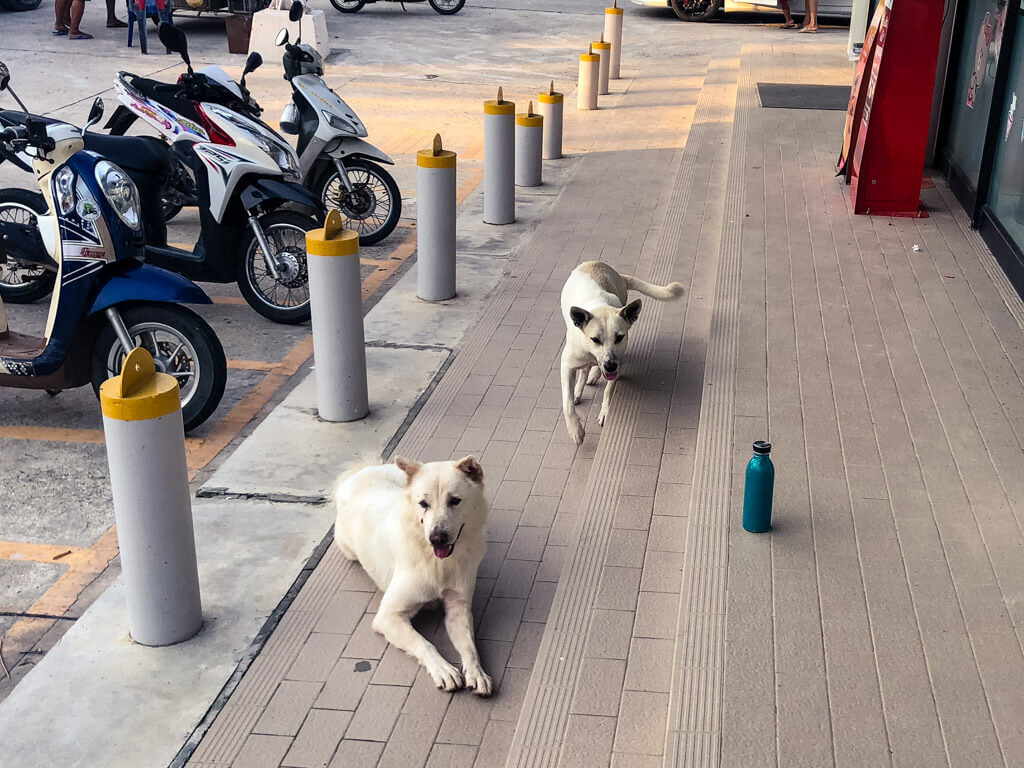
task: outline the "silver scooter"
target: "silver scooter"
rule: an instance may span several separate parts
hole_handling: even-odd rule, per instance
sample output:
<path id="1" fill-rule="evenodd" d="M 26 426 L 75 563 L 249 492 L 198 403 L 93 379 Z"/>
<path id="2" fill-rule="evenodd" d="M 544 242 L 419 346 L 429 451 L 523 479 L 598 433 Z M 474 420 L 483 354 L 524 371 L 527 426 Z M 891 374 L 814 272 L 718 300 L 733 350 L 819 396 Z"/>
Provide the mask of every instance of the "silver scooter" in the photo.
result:
<path id="1" fill-rule="evenodd" d="M 394 229 L 401 214 L 401 194 L 393 178 L 379 163 L 394 165 L 394 160 L 362 138 L 369 134 L 355 112 L 323 80 L 323 59 L 316 49 L 298 39 L 290 44 L 287 29 L 281 29 L 276 44 L 284 47 L 283 61 L 285 76 L 292 86 L 292 101 L 287 104 L 280 120 L 281 132 L 298 136 L 299 161 L 302 183 L 320 199 L 327 209 L 338 209 L 345 220 L 345 227 L 359 232 L 361 245 L 374 244 L 386 238 Z M 296 0 L 289 9 L 289 20 L 298 22 L 304 13 L 303 3 Z"/>

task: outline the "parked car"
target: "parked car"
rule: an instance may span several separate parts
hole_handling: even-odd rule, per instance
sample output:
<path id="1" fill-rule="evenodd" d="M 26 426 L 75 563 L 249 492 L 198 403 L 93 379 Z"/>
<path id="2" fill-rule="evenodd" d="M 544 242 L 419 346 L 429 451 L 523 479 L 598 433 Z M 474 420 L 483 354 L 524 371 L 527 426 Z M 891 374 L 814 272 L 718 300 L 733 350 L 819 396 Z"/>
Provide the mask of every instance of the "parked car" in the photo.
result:
<path id="1" fill-rule="evenodd" d="M 722 11 L 760 11 L 770 8 L 778 9 L 778 0 L 751 0 L 747 2 L 736 2 L 732 0 L 676 0 L 684 20 L 699 21 L 709 20 Z M 818 6 L 818 16 L 850 19 L 852 11 L 852 0 L 822 0 Z M 664 7 L 672 8 L 672 0 L 631 0 L 634 5 L 663 8 Z M 804 0 L 791 0 L 790 6 L 793 13 L 799 16 L 804 13 L 805 5 Z"/>

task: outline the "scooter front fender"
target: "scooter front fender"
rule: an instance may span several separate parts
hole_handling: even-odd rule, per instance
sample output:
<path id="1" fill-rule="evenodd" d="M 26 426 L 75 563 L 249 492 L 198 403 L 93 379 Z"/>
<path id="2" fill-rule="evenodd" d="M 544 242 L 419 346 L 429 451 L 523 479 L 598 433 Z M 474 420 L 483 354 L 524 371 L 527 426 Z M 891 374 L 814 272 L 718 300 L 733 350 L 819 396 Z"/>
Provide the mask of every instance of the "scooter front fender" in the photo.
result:
<path id="1" fill-rule="evenodd" d="M 386 154 L 368 142 L 356 137 L 343 137 L 330 142 L 324 152 L 329 157 L 341 159 L 348 157 L 362 157 L 390 165 L 394 165 L 394 161 Z"/>
<path id="2" fill-rule="evenodd" d="M 213 303 L 206 293 L 194 283 L 186 278 L 174 273 L 151 265 L 136 262 L 131 266 L 107 277 L 88 310 L 88 314 L 99 313 L 110 307 L 124 303 L 145 301 L 150 302 L 200 304 L 209 304 Z M 118 266 L 125 263 L 119 261 Z"/>

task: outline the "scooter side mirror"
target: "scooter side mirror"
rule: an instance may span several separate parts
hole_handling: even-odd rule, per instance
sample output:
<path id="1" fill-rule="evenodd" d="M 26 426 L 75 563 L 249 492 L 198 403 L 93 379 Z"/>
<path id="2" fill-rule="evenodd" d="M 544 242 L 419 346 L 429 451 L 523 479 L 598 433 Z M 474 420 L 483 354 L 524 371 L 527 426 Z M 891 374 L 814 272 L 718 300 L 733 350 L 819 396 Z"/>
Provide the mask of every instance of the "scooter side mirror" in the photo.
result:
<path id="1" fill-rule="evenodd" d="M 276 38 L 275 43 L 276 46 L 283 46 L 287 44 L 289 40 L 289 37 L 287 29 L 282 28 L 279 32 Z"/>
<path id="2" fill-rule="evenodd" d="M 253 51 L 248 55 L 243 71 L 243 75 L 250 73 L 260 67 L 263 63 L 263 59 L 258 51 Z"/>
<path id="3" fill-rule="evenodd" d="M 300 20 L 304 12 L 304 8 L 303 3 L 299 0 L 295 0 L 289 8 L 289 20 L 293 22 Z"/>
<path id="4" fill-rule="evenodd" d="M 87 123 L 83 129 L 83 133 L 100 120 L 104 113 L 104 104 L 101 98 L 97 97 L 92 104 L 88 117 Z"/>
<path id="5" fill-rule="evenodd" d="M 0 61 L 0 91 L 6 90 L 8 86 L 10 78 L 10 73 L 6 64 Z"/>
<path id="6" fill-rule="evenodd" d="M 192 69 L 188 52 L 187 38 L 181 30 L 163 22 L 159 25 L 158 34 L 161 43 L 168 49 L 179 54 L 191 73 Z"/>

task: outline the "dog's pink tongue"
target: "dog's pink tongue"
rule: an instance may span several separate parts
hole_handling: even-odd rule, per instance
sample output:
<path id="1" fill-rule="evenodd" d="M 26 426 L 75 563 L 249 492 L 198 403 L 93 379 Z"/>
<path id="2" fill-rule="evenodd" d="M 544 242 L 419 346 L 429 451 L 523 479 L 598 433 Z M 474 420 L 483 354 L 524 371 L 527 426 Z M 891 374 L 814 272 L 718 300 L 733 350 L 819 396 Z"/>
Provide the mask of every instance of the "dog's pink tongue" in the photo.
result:
<path id="1" fill-rule="evenodd" d="M 618 373 L 609 373 L 603 370 L 602 369 L 602 373 L 605 379 L 609 381 L 615 381 L 618 377 Z"/>
<path id="2" fill-rule="evenodd" d="M 453 545 L 449 545 L 442 547 L 433 547 L 433 550 L 436 557 L 441 558 L 445 558 L 449 557 L 452 553 L 453 549 Z"/>

